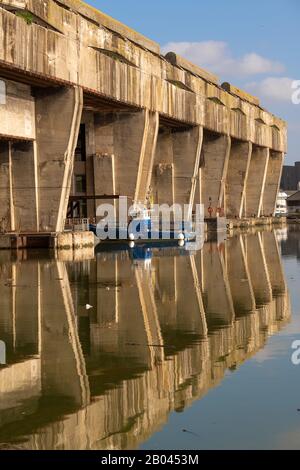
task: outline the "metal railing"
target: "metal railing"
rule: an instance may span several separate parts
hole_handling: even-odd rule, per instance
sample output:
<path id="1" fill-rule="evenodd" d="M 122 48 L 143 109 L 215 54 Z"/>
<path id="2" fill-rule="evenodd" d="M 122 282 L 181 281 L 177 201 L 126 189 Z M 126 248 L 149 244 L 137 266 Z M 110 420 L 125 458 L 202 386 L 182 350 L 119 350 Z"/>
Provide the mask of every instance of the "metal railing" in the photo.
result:
<path id="1" fill-rule="evenodd" d="M 71 218 L 65 220 L 65 231 L 88 231 L 91 223 L 94 223 L 88 218 Z"/>

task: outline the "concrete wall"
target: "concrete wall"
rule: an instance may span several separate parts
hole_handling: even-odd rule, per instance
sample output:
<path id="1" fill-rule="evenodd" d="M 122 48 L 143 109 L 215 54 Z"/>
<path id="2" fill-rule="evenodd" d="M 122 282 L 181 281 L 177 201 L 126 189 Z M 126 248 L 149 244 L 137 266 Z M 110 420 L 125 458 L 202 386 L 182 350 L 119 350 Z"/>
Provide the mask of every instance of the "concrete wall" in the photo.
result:
<path id="1" fill-rule="evenodd" d="M 218 78 L 173 53 L 161 56 L 159 45 L 91 7 L 72 0 L 7 0 L 0 3 L 0 91 L 5 89 L 0 98 L 0 136 L 8 141 L 17 140 L 8 156 L 4 143 L 1 148 L 0 193 L 3 204 L 0 215 L 4 220 L 5 230 L 18 230 L 22 232 L 59 232 L 63 230 L 70 192 L 74 193 L 74 155 L 80 122 L 86 123 L 87 162 L 75 165 L 75 173 L 86 175 L 88 195 L 103 194 L 127 195 L 130 201 L 189 204 L 190 213 L 196 202 L 204 202 L 206 217 L 210 205 L 216 216 L 217 208 L 229 217 L 258 216 L 272 213 L 280 176 L 283 156 L 287 148 L 287 131 L 285 122 L 262 109 L 258 99 L 229 84 L 220 85 Z M 88 201 L 87 215 L 94 216 L 97 201 Z M 15 13 L 19 9 L 29 12 L 32 18 L 29 22 Z M 26 152 L 19 142 L 25 139 L 28 143 Z"/>
<path id="2" fill-rule="evenodd" d="M 248 217 L 260 217 L 262 211 L 262 207 L 264 194 L 269 162 L 270 151 L 268 148 L 254 147 L 252 153 L 246 184 L 246 189 L 244 205 L 245 215 Z"/>
<path id="3" fill-rule="evenodd" d="M 205 208 L 205 215 L 208 216 L 210 215 L 208 211 L 210 205 L 213 210 L 213 216 L 217 217 L 216 209 L 221 209 L 224 213 L 226 200 L 225 197 L 226 183 L 231 145 L 231 138 L 225 135 L 212 134 L 205 131 L 202 151 L 201 168 L 201 201 Z"/>
<path id="4" fill-rule="evenodd" d="M 82 91 L 77 88 L 66 88 L 51 91 L 47 93 L 41 91 L 36 98 L 37 154 L 38 204 L 38 223 L 40 231 L 62 231 L 64 227 L 64 221 L 66 217 L 67 207 L 71 188 L 74 163 L 74 154 L 77 142 L 82 113 Z"/>
<path id="5" fill-rule="evenodd" d="M 113 113 L 106 115 L 96 115 L 94 127 L 95 129 L 95 153 L 99 156 L 95 160 L 96 165 L 95 180 L 97 187 L 97 192 L 94 194 L 106 194 L 111 195 L 116 194 L 128 196 L 131 201 L 140 201 L 144 202 L 148 193 L 154 160 L 154 155 L 158 132 L 158 115 L 145 110 L 131 113 Z M 97 162 L 101 156 L 106 160 L 105 169 L 101 163 L 99 169 Z M 110 165 L 108 162 L 109 155 L 111 160 Z"/>
<path id="6" fill-rule="evenodd" d="M 226 213 L 228 217 L 233 218 L 238 217 L 238 218 L 242 217 L 246 191 L 246 184 L 248 179 L 250 163 L 252 154 L 252 144 L 249 142 L 245 142 L 233 140 L 231 143 L 231 149 L 228 167 L 226 186 Z"/>
<path id="7" fill-rule="evenodd" d="M 186 63 L 174 65 L 159 55 L 159 46 L 152 42 L 146 46 L 142 36 L 137 35 L 141 40 L 132 40 L 132 31 L 124 26 L 123 34 L 107 29 L 103 23 L 103 17 L 99 12 L 98 26 L 90 19 L 79 11 L 80 7 L 73 5 L 73 11 L 67 11 L 52 0 L 47 0 L 46 4 L 37 0 L 33 2 L 22 2 L 30 10 L 34 10 L 37 19 L 30 25 L 12 13 L 1 9 L 1 20 L 0 27 L 3 31 L 0 60 L 15 67 L 58 80 L 62 80 L 83 86 L 85 89 L 130 105 L 144 107 L 187 123 L 201 124 L 209 129 L 281 151 L 286 152 L 286 130 L 285 123 L 257 106 L 258 102 L 246 94 L 236 94 L 236 89 L 227 91 L 219 86 L 217 81 L 208 81 L 213 79 L 195 66 L 191 67 Z M 50 26 L 47 30 L 38 24 L 38 17 Z M 10 0 L 9 4 L 20 6 L 20 1 Z M 93 8 L 85 7 L 90 13 L 94 13 Z M 76 46 L 79 37 L 81 45 L 80 49 Z M 36 54 L 30 55 L 28 51 L 36 50 Z"/>
<path id="8" fill-rule="evenodd" d="M 12 204 L 11 189 L 12 191 L 11 182 L 11 157 L 10 144 L 6 141 L 2 141 L 0 144 L 0 198 L 1 202 L 0 209 L 1 231 L 3 232 L 12 229 L 12 217 L 13 209 Z"/>
<path id="9" fill-rule="evenodd" d="M 35 139 L 35 101 L 32 95 L 30 86 L 8 80 L 2 79 L 0 73 L 1 95 L 2 99 L 0 99 L 0 137 L 1 135 L 13 138 L 21 138 L 31 140 Z"/>
<path id="10" fill-rule="evenodd" d="M 276 207 L 276 203 L 278 192 L 280 188 L 280 184 L 283 164 L 284 158 L 284 154 L 279 152 L 275 152 L 271 151 L 269 160 L 268 165 L 263 197 L 262 208 L 263 214 L 267 216 L 274 215 Z"/>

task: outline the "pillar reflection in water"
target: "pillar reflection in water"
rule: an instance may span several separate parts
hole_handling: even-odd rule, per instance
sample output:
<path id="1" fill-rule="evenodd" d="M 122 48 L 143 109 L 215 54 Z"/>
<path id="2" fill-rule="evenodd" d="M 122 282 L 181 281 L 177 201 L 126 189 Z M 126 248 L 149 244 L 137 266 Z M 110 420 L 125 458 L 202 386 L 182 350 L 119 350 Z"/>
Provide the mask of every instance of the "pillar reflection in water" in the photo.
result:
<path id="1" fill-rule="evenodd" d="M 289 298 L 276 238 L 273 231 L 234 236 L 223 244 L 207 243 L 201 252 L 192 253 L 176 248 L 154 249 L 142 248 L 121 250 L 117 252 L 101 251 L 91 261 L 66 262 L 25 255 L 23 259 L 12 259 L 10 254 L 0 253 L 0 338 L 7 346 L 7 367 L 0 369 L 0 442 L 22 441 L 22 447 L 33 449 L 135 449 L 166 423 L 172 410 L 182 411 L 194 401 L 200 399 L 221 381 L 228 369 L 234 370 L 263 347 L 269 336 L 280 330 L 290 318 Z M 91 310 L 86 310 L 86 304 L 93 305 Z"/>

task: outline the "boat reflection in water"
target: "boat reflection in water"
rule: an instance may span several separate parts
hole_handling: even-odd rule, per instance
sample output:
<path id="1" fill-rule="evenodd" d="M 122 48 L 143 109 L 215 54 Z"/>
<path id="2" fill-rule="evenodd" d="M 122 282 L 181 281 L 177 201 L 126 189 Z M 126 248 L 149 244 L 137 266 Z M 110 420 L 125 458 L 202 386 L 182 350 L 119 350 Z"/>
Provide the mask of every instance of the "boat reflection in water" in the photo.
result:
<path id="1" fill-rule="evenodd" d="M 227 370 L 235 370 L 264 346 L 269 336 L 279 331 L 290 319 L 289 298 L 276 238 L 272 231 L 229 238 L 224 244 L 206 243 L 201 252 L 191 253 L 182 248 L 156 248 L 139 251 L 100 252 L 90 261 L 66 262 L 38 257 L 30 252 L 23 254 L 23 259 L 11 261 L 11 253 L 1 253 L 0 276 L 0 337 L 7 346 L 7 366 L 0 369 L 0 443 L 16 443 L 26 449 L 136 449 L 165 424 L 172 410 L 181 411 L 206 394 L 221 382 Z M 87 303 L 94 307 L 86 310 Z"/>

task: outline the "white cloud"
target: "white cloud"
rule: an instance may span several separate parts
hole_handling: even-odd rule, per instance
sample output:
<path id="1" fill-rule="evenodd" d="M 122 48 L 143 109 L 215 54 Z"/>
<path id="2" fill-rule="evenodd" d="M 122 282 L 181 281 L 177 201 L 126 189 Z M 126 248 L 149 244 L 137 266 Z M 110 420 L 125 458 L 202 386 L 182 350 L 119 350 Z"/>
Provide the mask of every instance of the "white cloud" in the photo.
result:
<path id="1" fill-rule="evenodd" d="M 212 41 L 194 42 L 170 42 L 161 48 L 164 54 L 171 51 L 175 52 L 194 63 L 215 73 L 220 74 L 225 74 L 229 76 L 247 76 L 270 73 L 283 73 L 284 67 L 281 63 L 267 59 L 253 52 L 238 58 L 234 58 L 227 43 L 219 41 Z"/>
<path id="2" fill-rule="evenodd" d="M 292 87 L 294 80 L 290 78 L 286 77 L 270 77 L 258 82 L 254 82 L 246 84 L 245 88 L 250 92 L 257 95 L 259 97 L 278 102 L 287 102 L 292 103 L 292 95 L 294 91 Z"/>

